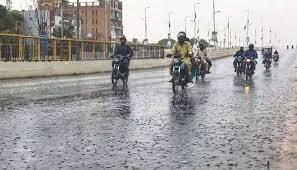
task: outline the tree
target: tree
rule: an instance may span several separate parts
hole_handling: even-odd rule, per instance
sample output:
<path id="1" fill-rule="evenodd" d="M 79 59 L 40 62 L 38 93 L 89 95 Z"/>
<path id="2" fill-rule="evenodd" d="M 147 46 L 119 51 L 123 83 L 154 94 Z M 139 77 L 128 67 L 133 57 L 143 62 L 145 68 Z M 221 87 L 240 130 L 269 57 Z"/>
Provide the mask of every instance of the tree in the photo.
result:
<path id="1" fill-rule="evenodd" d="M 12 33 L 16 33 L 17 30 L 15 28 L 16 23 L 19 22 L 23 22 L 24 19 L 22 15 L 19 11 L 14 10 L 12 11 L 8 11 L 5 6 L 0 5 L 0 32 Z"/>
<path id="2" fill-rule="evenodd" d="M 74 29 L 76 28 L 72 25 L 64 25 L 63 33 L 64 37 L 62 37 L 62 28 L 63 27 L 59 26 L 55 28 L 54 27 L 53 35 L 54 37 L 61 38 L 74 38 L 75 33 Z"/>
<path id="3" fill-rule="evenodd" d="M 163 39 L 158 42 L 158 45 L 161 46 L 168 48 L 168 39 L 166 38 L 167 39 Z M 171 44 L 169 48 L 172 48 L 173 46 L 176 42 L 174 39 L 171 39 L 169 40 Z"/>

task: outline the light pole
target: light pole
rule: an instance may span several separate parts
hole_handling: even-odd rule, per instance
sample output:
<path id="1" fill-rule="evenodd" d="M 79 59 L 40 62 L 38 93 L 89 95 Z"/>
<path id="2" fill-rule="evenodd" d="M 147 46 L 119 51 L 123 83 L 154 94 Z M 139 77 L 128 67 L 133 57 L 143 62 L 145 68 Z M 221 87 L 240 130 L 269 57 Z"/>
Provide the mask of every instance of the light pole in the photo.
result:
<path id="1" fill-rule="evenodd" d="M 185 19 L 185 33 L 187 33 L 187 19 L 191 16 L 186 16 Z"/>
<path id="2" fill-rule="evenodd" d="M 194 36 L 195 40 L 195 44 L 196 43 L 196 39 L 198 39 L 197 36 L 197 21 L 196 23 L 197 19 L 197 10 L 196 12 L 197 8 L 196 10 L 196 5 L 201 4 L 199 2 L 195 2 L 194 5 L 194 34 L 195 38 Z"/>
<path id="3" fill-rule="evenodd" d="M 172 38 L 171 37 L 171 15 L 175 13 L 174 12 L 170 12 L 168 13 L 169 21 L 169 28 L 168 39 Z"/>
<path id="4" fill-rule="evenodd" d="M 145 40 L 147 40 L 147 9 L 151 8 L 148 6 L 146 7 L 145 8 Z"/>
<path id="5" fill-rule="evenodd" d="M 215 6 L 215 1 L 213 0 L 213 22 L 214 26 L 213 27 L 214 29 L 212 35 L 212 39 L 216 47 L 217 42 L 217 38 L 216 25 L 216 14 L 222 11 L 216 11 Z"/>
<path id="6" fill-rule="evenodd" d="M 61 4 L 60 8 L 61 22 L 61 38 L 64 38 L 64 23 L 63 10 L 63 4 L 64 6 L 63 1 L 61 1 L 61 2 L 60 6 Z"/>
<path id="7" fill-rule="evenodd" d="M 228 48 L 230 48 L 231 44 L 230 38 L 231 40 L 230 29 L 230 17 L 231 19 L 230 15 L 228 18 L 228 26 L 227 24 L 228 32 Z"/>
<path id="8" fill-rule="evenodd" d="M 80 31 L 80 16 L 79 18 L 80 10 L 80 4 L 79 0 L 77 0 L 77 13 L 76 11 L 77 18 L 76 16 L 77 24 L 77 30 L 76 28 L 77 35 L 77 39 L 81 38 L 80 37 L 79 33 Z"/>

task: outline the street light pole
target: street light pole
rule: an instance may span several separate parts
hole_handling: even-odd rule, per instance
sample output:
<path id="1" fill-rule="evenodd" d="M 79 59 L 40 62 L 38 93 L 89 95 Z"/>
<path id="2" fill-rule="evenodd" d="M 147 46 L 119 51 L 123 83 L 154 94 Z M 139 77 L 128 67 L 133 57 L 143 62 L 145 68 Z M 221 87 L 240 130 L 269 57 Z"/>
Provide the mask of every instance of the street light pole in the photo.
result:
<path id="1" fill-rule="evenodd" d="M 228 48 L 230 48 L 230 17 L 228 17 L 228 27 L 227 25 L 228 29 Z"/>
<path id="2" fill-rule="evenodd" d="M 147 9 L 150 8 L 149 6 L 147 7 L 145 7 L 145 40 L 147 40 Z"/>
<path id="3" fill-rule="evenodd" d="M 170 40 L 171 36 L 171 15 L 175 13 L 171 12 L 170 12 L 168 13 L 169 21 L 169 30 L 168 37 Z"/>
<path id="4" fill-rule="evenodd" d="M 186 16 L 185 19 L 185 33 L 187 33 L 187 19 L 191 16 Z"/>
<path id="5" fill-rule="evenodd" d="M 196 5 L 201 4 L 199 2 L 195 2 L 194 5 L 194 34 L 195 42 L 196 44 L 196 39 L 198 39 L 197 36 L 197 21 L 196 23 L 197 19 L 197 10 L 196 12 L 197 8 L 196 10 Z"/>
<path id="6" fill-rule="evenodd" d="M 77 13 L 76 11 L 77 17 L 76 16 L 77 22 L 77 31 L 76 29 L 77 35 L 77 39 L 81 38 L 80 37 L 79 33 L 80 31 L 80 16 L 79 18 L 80 10 L 80 4 L 79 0 L 77 0 Z"/>
<path id="7" fill-rule="evenodd" d="M 63 11 L 63 7 L 64 3 L 63 5 L 63 0 L 61 2 L 60 10 L 61 20 L 61 38 L 64 38 L 64 22 Z"/>
<path id="8" fill-rule="evenodd" d="M 216 11 L 215 6 L 215 1 L 213 0 L 213 25 L 214 23 L 213 27 L 214 29 L 212 35 L 212 39 L 215 45 L 216 47 L 217 45 L 217 39 L 216 24 L 216 13 L 222 12 L 220 11 Z"/>

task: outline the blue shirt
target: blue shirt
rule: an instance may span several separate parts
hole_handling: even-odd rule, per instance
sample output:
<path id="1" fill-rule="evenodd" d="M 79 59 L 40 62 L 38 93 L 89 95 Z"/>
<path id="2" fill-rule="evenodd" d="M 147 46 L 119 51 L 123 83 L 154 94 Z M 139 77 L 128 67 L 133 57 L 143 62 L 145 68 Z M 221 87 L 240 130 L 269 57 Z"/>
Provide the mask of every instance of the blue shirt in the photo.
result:
<path id="1" fill-rule="evenodd" d="M 258 59 L 258 55 L 256 50 L 253 50 L 249 49 L 245 51 L 243 55 L 243 57 L 254 59 Z"/>

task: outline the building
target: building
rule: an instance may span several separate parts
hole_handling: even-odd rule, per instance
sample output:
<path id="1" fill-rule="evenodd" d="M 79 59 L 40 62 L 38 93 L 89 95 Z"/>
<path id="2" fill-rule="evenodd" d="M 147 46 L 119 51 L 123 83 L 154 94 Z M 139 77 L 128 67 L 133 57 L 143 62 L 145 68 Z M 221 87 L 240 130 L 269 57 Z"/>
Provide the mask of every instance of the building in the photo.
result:
<path id="1" fill-rule="evenodd" d="M 41 10 L 48 10 L 52 9 L 51 10 L 55 9 L 59 9 L 60 7 L 61 2 L 62 4 L 62 0 L 38 0 L 38 9 Z"/>
<path id="2" fill-rule="evenodd" d="M 83 39 L 93 40 L 108 41 L 114 41 L 119 38 L 123 35 L 122 12 L 123 3 L 119 0 L 108 0 L 110 1 L 102 0 L 98 0 L 93 2 L 81 2 L 79 11 L 80 25 L 80 37 Z M 49 18 L 50 22 L 50 28 L 54 27 L 59 26 L 57 20 L 61 20 L 56 16 L 61 16 L 61 4 L 63 1 L 63 16 L 64 20 L 68 20 L 72 21 L 72 22 L 76 20 L 77 12 L 77 6 L 76 2 L 72 2 L 61 0 L 38 0 L 38 6 L 39 10 L 49 10 L 50 14 Z"/>
<path id="3" fill-rule="evenodd" d="M 118 39 L 123 36 L 123 22 L 122 18 L 123 14 L 122 15 L 123 7 L 123 3 L 121 1 L 117 0 L 112 0 L 110 1 L 111 13 L 111 26 L 112 24 L 111 32 L 111 36 L 112 40 Z"/>
<path id="4" fill-rule="evenodd" d="M 100 1 L 80 3 L 80 11 L 81 33 L 81 37 L 84 39 L 98 40 L 103 41 L 107 41 L 111 40 L 113 41 L 120 38 L 123 34 L 122 15 L 122 2 L 118 0 L 111 0 L 108 2 L 101 0 Z M 76 3 L 67 3 L 69 4 L 64 6 L 64 16 L 68 16 L 76 17 L 77 8 Z"/>

